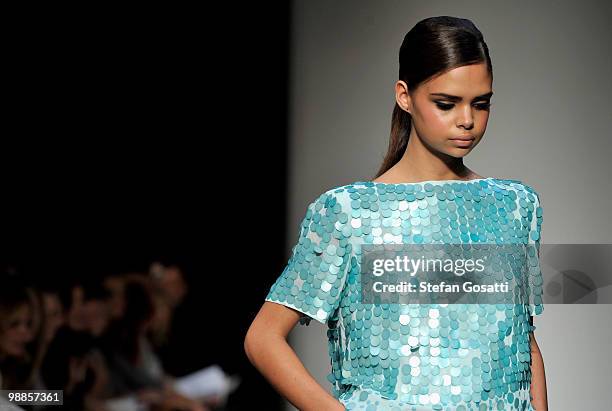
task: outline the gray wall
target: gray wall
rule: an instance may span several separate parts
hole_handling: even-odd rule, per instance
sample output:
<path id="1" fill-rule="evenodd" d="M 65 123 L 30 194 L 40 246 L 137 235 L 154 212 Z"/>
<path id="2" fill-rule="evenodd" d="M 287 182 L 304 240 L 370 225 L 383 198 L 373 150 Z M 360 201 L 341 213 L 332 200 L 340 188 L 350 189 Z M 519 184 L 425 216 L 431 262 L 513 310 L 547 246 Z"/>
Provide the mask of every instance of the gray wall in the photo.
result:
<path id="1" fill-rule="evenodd" d="M 476 149 L 465 158 L 465 164 L 483 176 L 519 179 L 530 185 L 539 193 L 544 212 L 542 243 L 611 243 L 612 221 L 607 211 L 612 203 L 610 124 L 612 53 L 610 45 L 612 15 L 610 2 L 498 2 L 450 1 L 425 2 L 405 1 L 294 1 L 291 53 L 290 148 L 290 189 L 287 251 L 294 245 L 298 235 L 297 228 L 309 202 L 327 189 L 360 180 L 370 180 L 378 169 L 387 147 L 398 67 L 398 51 L 404 35 L 418 20 L 435 15 L 451 15 L 471 19 L 483 33 L 489 47 L 494 69 L 493 105 L 486 134 Z M 550 305 L 535 319 L 536 335 L 545 360 L 550 410 L 607 409 L 611 401 L 612 358 L 610 353 L 612 305 Z M 313 321 L 309 327 L 298 326 L 291 332 L 291 343 L 305 365 L 326 389 L 330 387 L 325 377 L 329 371 L 325 327 Z"/>

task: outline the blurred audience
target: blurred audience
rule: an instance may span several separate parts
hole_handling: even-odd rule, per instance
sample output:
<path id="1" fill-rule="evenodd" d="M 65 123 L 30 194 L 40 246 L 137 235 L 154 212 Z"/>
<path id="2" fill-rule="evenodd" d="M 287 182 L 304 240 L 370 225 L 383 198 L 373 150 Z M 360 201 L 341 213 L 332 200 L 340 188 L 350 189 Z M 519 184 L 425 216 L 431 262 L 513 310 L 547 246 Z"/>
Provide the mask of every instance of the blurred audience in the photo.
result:
<path id="1" fill-rule="evenodd" d="M 43 284 L 27 285 L 14 275 L 0 277 L 0 388 L 5 390 L 30 389 L 64 390 L 63 409 L 85 411 L 221 411 L 227 397 L 236 386 L 238 378 L 226 376 L 218 366 L 207 368 L 185 378 L 176 378 L 166 373 L 156 348 L 165 346 L 172 333 L 172 318 L 188 291 L 188 285 L 179 266 L 164 266 L 158 263 L 152 265 L 149 273 L 110 274 L 105 276 L 84 275 L 64 285 L 48 281 Z M 25 405 L 11 409 L 37 410 L 56 409 L 51 407 Z M 0 397 L 0 407 L 5 407 L 6 400 Z"/>
<path id="2" fill-rule="evenodd" d="M 35 338 L 33 319 L 35 309 L 30 294 L 25 286 L 12 279 L 7 279 L 0 288 L 0 368 L 2 388 L 6 390 L 31 389 L 31 377 L 34 366 L 34 357 L 29 344 Z"/>

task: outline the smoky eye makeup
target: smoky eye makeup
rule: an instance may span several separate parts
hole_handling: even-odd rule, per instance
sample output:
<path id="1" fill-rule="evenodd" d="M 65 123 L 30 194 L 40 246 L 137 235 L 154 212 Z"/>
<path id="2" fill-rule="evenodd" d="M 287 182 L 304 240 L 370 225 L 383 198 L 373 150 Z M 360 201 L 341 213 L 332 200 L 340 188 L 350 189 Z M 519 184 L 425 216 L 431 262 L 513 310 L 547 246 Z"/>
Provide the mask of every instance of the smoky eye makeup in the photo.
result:
<path id="1" fill-rule="evenodd" d="M 446 111 L 451 110 L 454 106 L 456 104 L 451 103 L 447 103 L 440 101 L 434 101 L 434 102 L 438 108 L 444 111 Z M 474 107 L 475 107 L 480 110 L 488 110 L 492 105 L 492 103 L 488 101 L 484 101 L 482 102 L 474 103 Z"/>

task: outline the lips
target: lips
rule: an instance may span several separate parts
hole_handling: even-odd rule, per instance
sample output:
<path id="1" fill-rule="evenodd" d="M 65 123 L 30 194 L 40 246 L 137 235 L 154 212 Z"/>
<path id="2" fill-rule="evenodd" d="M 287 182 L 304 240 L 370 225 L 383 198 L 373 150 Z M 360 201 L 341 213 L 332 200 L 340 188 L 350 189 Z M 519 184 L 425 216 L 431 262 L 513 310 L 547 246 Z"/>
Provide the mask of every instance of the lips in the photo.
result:
<path id="1" fill-rule="evenodd" d="M 460 138 L 456 138 L 450 139 L 453 143 L 454 146 L 461 148 L 467 149 L 472 147 L 474 143 L 475 139 L 472 137 L 473 138 L 466 137 L 462 137 Z"/>
<path id="2" fill-rule="evenodd" d="M 475 139 L 475 137 L 470 135 L 466 136 L 463 136 L 451 138 L 451 140 L 464 141 L 471 141 Z"/>

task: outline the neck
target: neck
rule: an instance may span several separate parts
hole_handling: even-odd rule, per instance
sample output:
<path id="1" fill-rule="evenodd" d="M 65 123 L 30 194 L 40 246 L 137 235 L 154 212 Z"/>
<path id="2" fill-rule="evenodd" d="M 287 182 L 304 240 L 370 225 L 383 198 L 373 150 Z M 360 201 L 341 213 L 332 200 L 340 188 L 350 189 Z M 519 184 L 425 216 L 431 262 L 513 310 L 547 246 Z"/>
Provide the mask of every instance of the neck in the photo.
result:
<path id="1" fill-rule="evenodd" d="M 436 151 L 423 143 L 421 139 L 416 136 L 413 129 L 406 149 L 400 161 L 393 167 L 395 173 L 402 176 L 407 179 L 418 181 L 423 180 L 440 180 L 463 179 L 474 174 L 463 164 L 463 158 L 456 158 Z"/>

